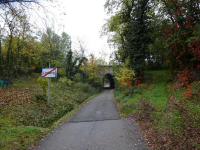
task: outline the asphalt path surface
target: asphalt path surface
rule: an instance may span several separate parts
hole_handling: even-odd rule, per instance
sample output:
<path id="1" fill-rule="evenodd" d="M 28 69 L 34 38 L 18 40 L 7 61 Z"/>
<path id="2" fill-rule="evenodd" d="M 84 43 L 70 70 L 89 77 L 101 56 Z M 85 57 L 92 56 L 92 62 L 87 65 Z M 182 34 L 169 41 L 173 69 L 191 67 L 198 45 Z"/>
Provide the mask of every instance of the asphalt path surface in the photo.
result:
<path id="1" fill-rule="evenodd" d="M 71 119 L 71 121 L 63 125 L 57 129 L 51 134 L 42 141 L 36 150 L 147 150 L 146 145 L 141 136 L 139 128 L 136 123 L 132 122 L 131 123 L 125 119 L 121 119 L 117 111 L 112 90 L 107 90 L 95 98 L 89 103 L 81 109 L 79 113 Z"/>

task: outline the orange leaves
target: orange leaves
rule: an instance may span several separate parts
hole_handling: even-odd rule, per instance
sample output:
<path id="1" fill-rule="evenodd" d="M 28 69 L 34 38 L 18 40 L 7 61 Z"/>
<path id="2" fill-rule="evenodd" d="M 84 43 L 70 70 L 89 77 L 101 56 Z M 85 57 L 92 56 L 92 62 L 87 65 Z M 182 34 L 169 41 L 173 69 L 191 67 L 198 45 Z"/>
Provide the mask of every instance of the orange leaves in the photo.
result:
<path id="1" fill-rule="evenodd" d="M 176 86 L 177 88 L 186 87 L 189 85 L 192 80 L 192 72 L 188 69 L 186 69 L 182 71 L 177 75 L 177 85 Z"/>
<path id="2" fill-rule="evenodd" d="M 16 105 L 20 105 L 24 103 L 30 103 L 32 98 L 32 96 L 29 90 L 25 89 L 27 90 L 23 90 L 7 89 L 0 89 L 0 107 L 13 104 Z"/>
<path id="3" fill-rule="evenodd" d="M 193 95 L 192 85 L 188 85 L 187 88 L 187 89 L 184 94 L 184 96 L 186 99 L 190 99 L 194 96 Z"/>

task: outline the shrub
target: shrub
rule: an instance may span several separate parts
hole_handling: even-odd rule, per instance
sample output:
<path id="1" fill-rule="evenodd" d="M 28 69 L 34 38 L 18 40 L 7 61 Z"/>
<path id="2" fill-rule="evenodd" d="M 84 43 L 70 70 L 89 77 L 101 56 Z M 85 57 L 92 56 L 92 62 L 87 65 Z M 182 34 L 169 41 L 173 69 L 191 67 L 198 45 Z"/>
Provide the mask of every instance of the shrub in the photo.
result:
<path id="1" fill-rule="evenodd" d="M 65 70 L 63 69 L 58 69 L 58 77 L 64 77 L 65 75 Z"/>
<path id="2" fill-rule="evenodd" d="M 77 73 L 74 78 L 74 81 L 79 82 L 83 81 L 83 76 L 79 73 Z"/>
<path id="3" fill-rule="evenodd" d="M 65 77 L 59 79 L 59 84 L 62 86 L 72 86 L 73 83 L 74 82 L 69 79 Z"/>
<path id="4" fill-rule="evenodd" d="M 39 77 L 37 80 L 37 82 L 41 87 L 43 91 L 43 93 L 46 93 L 48 85 L 48 81 L 47 78 L 45 78 Z"/>
<path id="5" fill-rule="evenodd" d="M 122 66 L 116 74 L 116 78 L 119 83 L 119 86 L 123 88 L 129 88 L 129 89 L 133 87 L 133 80 L 135 79 L 135 75 L 134 71 L 124 66 L 123 67 Z"/>
<path id="6" fill-rule="evenodd" d="M 193 93 L 192 86 L 190 85 L 188 85 L 186 90 L 184 94 L 185 98 L 187 99 L 191 99 L 193 97 Z"/>
<path id="7" fill-rule="evenodd" d="M 188 69 L 186 69 L 178 73 L 177 78 L 177 85 L 176 86 L 177 88 L 186 87 L 191 83 L 192 79 L 192 72 Z"/>
<path id="8" fill-rule="evenodd" d="M 194 100 L 198 101 L 199 103 L 200 101 L 200 81 L 196 81 L 192 83 L 193 95 Z"/>
<path id="9" fill-rule="evenodd" d="M 74 85 L 75 89 L 81 89 L 78 91 L 82 91 L 86 93 L 91 92 L 92 93 L 94 89 L 87 83 L 77 82 L 79 83 L 75 83 Z"/>
<path id="10" fill-rule="evenodd" d="M 44 94 L 37 94 L 35 95 L 36 101 L 37 102 L 42 102 L 40 101 L 46 102 L 47 100 L 47 96 Z"/>
<path id="11" fill-rule="evenodd" d="M 193 82 L 189 85 L 188 85 L 186 90 L 184 94 L 185 98 L 191 100 L 192 100 L 192 99 L 196 101 L 200 101 L 200 97 L 199 99 L 200 95 L 200 81 L 195 81 Z"/>
<path id="12" fill-rule="evenodd" d="M 75 96 L 74 101 L 78 104 L 80 104 L 84 102 L 88 96 L 90 94 L 83 92 L 81 92 L 80 95 L 76 95 L 76 98 Z M 81 94 L 81 98 L 80 96 Z"/>

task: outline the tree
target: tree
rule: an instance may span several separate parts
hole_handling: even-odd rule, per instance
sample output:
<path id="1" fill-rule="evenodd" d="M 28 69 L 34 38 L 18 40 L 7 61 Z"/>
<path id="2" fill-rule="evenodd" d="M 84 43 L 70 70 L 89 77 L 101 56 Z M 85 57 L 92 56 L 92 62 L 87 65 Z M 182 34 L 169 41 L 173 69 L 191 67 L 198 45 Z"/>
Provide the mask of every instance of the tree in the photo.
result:
<path id="1" fill-rule="evenodd" d="M 85 55 L 84 57 L 84 52 L 85 50 L 81 43 L 79 41 L 80 47 L 80 52 L 82 53 L 76 53 L 72 52 L 72 49 L 69 50 L 67 53 L 65 61 L 65 70 L 67 78 L 72 79 L 74 78 L 77 73 L 81 73 L 81 67 L 86 59 Z M 70 47 L 71 48 L 71 45 Z"/>
<path id="2" fill-rule="evenodd" d="M 20 8 L 16 8 L 9 6 L 11 7 L 5 7 L 5 8 L 2 12 L 2 16 L 1 14 L 0 18 L 2 22 L 1 27 L 1 41 L 6 41 L 4 42 L 3 43 L 3 50 L 5 54 L 6 52 L 6 58 L 3 65 L 4 65 L 4 73 L 7 73 L 8 78 L 11 75 L 9 74 L 15 75 L 17 74 L 17 70 L 19 70 L 20 65 L 19 63 L 21 58 L 20 57 L 20 52 L 23 47 L 24 44 L 22 44 L 26 37 L 30 31 L 30 27 L 28 22 L 26 14 L 24 13 L 24 9 Z"/>
<path id="3" fill-rule="evenodd" d="M 200 38 L 199 37 L 200 9 L 198 0 L 189 1 L 185 0 L 181 1 L 177 0 L 163 0 L 159 1 L 143 0 L 107 0 L 106 7 L 108 11 L 112 16 L 105 27 L 105 31 L 110 35 L 109 41 L 117 48 L 116 54 L 116 59 L 118 59 L 119 63 L 124 63 L 134 70 L 137 76 L 143 78 L 143 72 L 146 66 L 146 64 L 151 67 L 160 67 L 169 66 L 173 75 L 179 71 L 191 68 L 191 70 L 196 71 L 200 70 L 199 49 Z"/>
<path id="4" fill-rule="evenodd" d="M 127 42 L 128 40 L 127 46 L 129 50 L 127 51 L 129 52 L 128 61 L 129 66 L 136 71 L 137 76 L 143 79 L 143 75 L 145 64 L 145 55 L 147 51 L 148 47 L 149 42 L 150 44 L 149 27 L 149 18 L 147 14 L 149 10 L 149 0 L 141 0 L 134 2 L 133 7 L 131 14 L 131 20 L 129 26 L 128 24 L 128 28 L 130 28 L 130 32 L 127 33 Z"/>
<path id="5" fill-rule="evenodd" d="M 71 50 L 71 40 L 68 34 L 63 32 L 61 35 L 61 36 L 55 33 L 51 28 L 47 28 L 45 33 L 42 34 L 41 42 L 42 46 L 42 52 L 41 56 L 43 60 L 42 62 L 42 66 L 45 67 L 49 66 L 49 62 L 50 63 L 52 67 L 63 67 L 64 62 L 65 60 L 65 56 L 67 53 L 67 52 Z"/>
<path id="6" fill-rule="evenodd" d="M 200 38 L 193 33 L 198 33 L 198 27 L 200 20 L 200 16 L 199 11 L 200 13 L 199 1 L 195 0 L 191 1 L 176 1 L 178 0 L 168 1 L 164 0 L 161 2 L 163 2 L 162 6 L 164 11 L 164 13 L 168 15 L 171 21 L 164 29 L 165 36 L 165 41 L 170 51 L 169 52 L 171 71 L 175 74 L 174 70 L 183 70 L 189 68 L 193 70 L 198 70 L 198 67 L 200 63 L 196 56 L 197 53 L 193 53 L 193 45 L 192 47 L 193 43 L 196 50 L 197 49 L 199 48 L 198 44 L 200 40 Z"/>
<path id="7" fill-rule="evenodd" d="M 149 18 L 148 13 L 150 9 L 149 7 L 150 3 L 150 0 L 137 0 L 139 1 L 131 0 L 121 0 L 121 1 L 108 1 L 106 7 L 106 8 L 110 9 L 109 2 L 110 2 L 110 6 L 114 4 L 114 7 L 117 3 L 119 9 L 114 16 L 112 16 L 108 23 L 107 29 L 108 27 L 108 32 L 114 32 L 114 35 L 112 37 L 112 41 L 118 45 L 117 58 L 124 63 L 128 63 L 129 67 L 135 70 L 138 77 L 139 77 L 143 78 L 143 74 L 145 62 L 145 54 L 148 48 L 148 44 L 150 43 L 149 28 Z"/>
<path id="8" fill-rule="evenodd" d="M 98 64 L 98 59 L 95 58 L 94 55 L 90 55 L 90 56 L 84 65 L 81 66 L 81 71 L 86 74 L 87 78 L 87 81 L 92 85 L 96 87 L 102 86 L 101 85 L 102 83 L 100 82 L 102 82 L 99 77 L 100 77 L 100 66 Z"/>

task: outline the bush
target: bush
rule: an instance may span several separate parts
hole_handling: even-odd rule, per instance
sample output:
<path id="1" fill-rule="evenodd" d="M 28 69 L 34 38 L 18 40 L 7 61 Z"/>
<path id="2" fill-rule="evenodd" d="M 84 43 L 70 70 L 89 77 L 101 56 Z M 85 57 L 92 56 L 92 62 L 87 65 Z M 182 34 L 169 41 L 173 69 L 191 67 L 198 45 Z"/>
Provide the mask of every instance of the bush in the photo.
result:
<path id="1" fill-rule="evenodd" d="M 88 80 L 90 81 L 88 81 L 93 87 L 98 88 L 102 87 L 102 82 L 103 81 L 99 80 L 99 78 L 89 78 Z"/>
<path id="2" fill-rule="evenodd" d="M 188 69 L 186 69 L 178 73 L 177 78 L 177 82 L 176 86 L 177 88 L 186 87 L 191 83 L 192 79 L 192 71 Z"/>
<path id="3" fill-rule="evenodd" d="M 197 101 L 198 102 L 200 102 L 200 81 L 196 81 L 192 83 L 193 97 L 193 99 Z"/>
<path id="4" fill-rule="evenodd" d="M 39 77 L 37 80 L 37 82 L 41 87 L 43 91 L 43 93 L 46 93 L 48 85 L 48 81 L 47 78 L 45 78 Z"/>
<path id="5" fill-rule="evenodd" d="M 195 81 L 193 82 L 187 86 L 186 91 L 184 93 L 184 97 L 189 100 L 192 100 L 198 102 L 200 101 L 200 81 Z"/>
<path id="6" fill-rule="evenodd" d="M 65 75 L 65 70 L 63 69 L 58 69 L 58 78 L 66 76 Z"/>
<path id="7" fill-rule="evenodd" d="M 79 73 L 77 73 L 74 78 L 74 81 L 79 82 L 83 81 L 83 76 Z"/>
<path id="8" fill-rule="evenodd" d="M 59 84 L 61 87 L 72 86 L 73 83 L 74 82 L 69 79 L 65 77 L 59 79 Z"/>
<path id="9" fill-rule="evenodd" d="M 83 91 L 83 92 L 87 93 L 91 92 L 92 94 L 94 92 L 94 88 L 90 85 L 87 83 L 77 82 L 79 83 L 75 83 L 74 86 L 75 89 L 79 89 L 79 91 Z"/>
<path id="10" fill-rule="evenodd" d="M 135 79 L 135 75 L 134 71 L 124 66 L 123 67 L 122 66 L 116 74 L 116 78 L 118 82 L 120 87 L 123 88 L 129 88 L 129 89 L 133 87 L 133 80 Z"/>
<path id="11" fill-rule="evenodd" d="M 46 102 L 47 100 L 47 96 L 44 94 L 37 94 L 35 95 L 36 101 L 37 102 Z"/>

